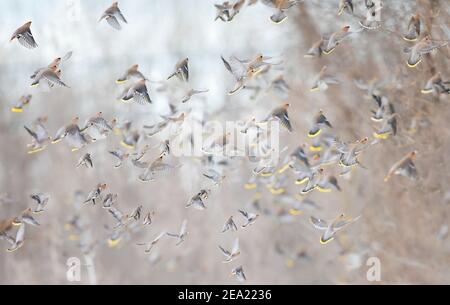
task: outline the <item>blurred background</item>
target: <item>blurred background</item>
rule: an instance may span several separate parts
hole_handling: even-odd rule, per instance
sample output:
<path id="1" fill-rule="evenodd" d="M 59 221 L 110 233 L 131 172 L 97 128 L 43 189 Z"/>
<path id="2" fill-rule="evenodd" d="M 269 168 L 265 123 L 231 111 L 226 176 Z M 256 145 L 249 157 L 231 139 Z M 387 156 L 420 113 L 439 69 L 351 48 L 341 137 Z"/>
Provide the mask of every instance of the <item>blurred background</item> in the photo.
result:
<path id="1" fill-rule="evenodd" d="M 98 19 L 111 3 L 107 1 L 5 0 L 0 11 L 0 135 L 0 220 L 12 217 L 32 204 L 30 193 L 47 192 L 51 197 L 45 212 L 37 217 L 41 225 L 27 228 L 25 245 L 16 252 L 6 253 L 8 243 L 0 241 L 0 284 L 73 284 L 66 279 L 68 257 L 78 257 L 82 262 L 81 284 L 233 284 L 237 281 L 229 276 L 232 268 L 242 264 L 249 284 L 372 284 L 366 278 L 368 257 L 378 257 L 381 265 L 381 283 L 450 283 L 450 243 L 447 236 L 450 204 L 450 149 L 448 96 L 435 97 L 419 93 L 427 81 L 437 70 L 448 80 L 449 48 L 443 48 L 429 56 L 415 69 L 407 68 L 402 50 L 408 44 L 394 33 L 405 33 L 411 14 L 419 12 L 423 18 L 422 30 L 436 39 L 447 40 L 450 6 L 447 1 L 385 1 L 381 16 L 385 27 L 394 32 L 380 30 L 356 32 L 330 55 L 319 58 L 304 58 L 304 53 L 325 33 L 330 33 L 346 25 L 358 30 L 358 19 L 348 14 L 337 16 L 339 0 L 323 1 L 308 0 L 287 10 L 288 19 L 276 25 L 268 19 L 275 11 L 262 3 L 246 4 L 231 22 L 214 21 L 216 1 L 167 0 L 163 1 L 121 0 L 119 6 L 128 21 L 119 32 Z M 252 166 L 241 160 L 231 162 L 222 185 L 213 189 L 205 211 L 184 208 L 187 201 L 207 184 L 198 161 L 185 158 L 176 161 L 184 165 L 171 175 L 149 183 L 138 182 L 139 171 L 128 162 L 118 169 L 114 169 L 115 160 L 107 151 L 120 147 L 120 137 L 113 134 L 74 153 L 65 143 L 48 146 L 44 151 L 29 155 L 26 146 L 31 139 L 23 127 L 40 116 L 48 116 L 47 128 L 52 136 L 75 115 L 83 121 L 100 110 L 107 119 L 131 120 L 135 128 L 156 123 L 161 115 L 170 114 L 169 104 L 177 105 L 179 110 L 199 112 L 208 119 L 246 121 L 253 117 L 261 119 L 275 107 L 287 101 L 294 132 L 281 134 L 280 142 L 291 150 L 308 141 L 307 134 L 314 116 L 321 108 L 333 126 L 333 133 L 350 142 L 373 134 L 370 114 L 373 104 L 354 84 L 355 79 L 387 81 L 383 91 L 401 116 L 398 135 L 372 147 L 360 157 L 367 169 L 354 170 L 348 178 L 338 178 L 342 191 L 329 193 L 312 192 L 306 196 L 318 206 L 300 216 L 288 215 L 281 199 L 262 188 L 258 204 L 265 210 L 251 228 L 220 234 L 224 221 L 233 214 L 239 223 L 238 208 L 254 211 L 255 191 L 246 190 L 243 185 L 252 177 Z M 106 225 L 112 227 L 115 221 L 102 207 L 80 204 L 98 182 L 108 183 L 108 192 L 118 193 L 118 206 L 126 212 L 142 204 L 145 211 L 154 211 L 153 223 L 148 227 L 130 234 L 116 247 L 108 247 Z M 231 97 L 226 93 L 234 86 L 233 77 L 224 67 L 219 56 L 251 58 L 258 52 L 283 62 L 254 83 L 266 85 L 281 74 L 291 89 L 286 97 L 264 89 L 255 97 L 251 90 L 242 90 Z M 139 64 L 139 70 L 152 81 L 148 86 L 153 105 L 122 104 L 117 97 L 125 87 L 114 82 L 133 64 Z M 72 50 L 73 56 L 62 64 L 62 80 L 71 88 L 53 88 L 49 91 L 29 87 L 32 72 Z M 319 243 L 320 234 L 308 221 L 310 215 L 330 220 L 341 212 L 362 217 L 325 246 Z M 402 177 L 394 177 L 387 184 L 382 180 L 392 165 L 413 149 L 418 151 L 416 165 L 421 179 L 415 182 Z M 179 103 L 186 86 L 176 80 L 166 81 L 176 62 L 185 57 L 189 58 L 190 86 L 196 89 L 210 89 L 208 93 L 196 96 L 185 104 Z M 178 248 L 173 239 L 163 238 L 149 256 L 137 243 L 153 239 L 162 230 L 178 232 L 183 219 L 188 219 L 189 236 Z M 31 31 L 39 47 L 31 51 L 8 39 L 15 29 L 31 19 Z M 322 92 L 309 92 L 314 78 L 325 64 L 340 83 Z M 241 256 L 231 264 L 223 264 L 218 245 L 229 248 L 236 236 L 240 238 Z M 23 94 L 32 94 L 32 101 L 21 114 L 9 110 Z M 67 225 L 75 216 L 81 218 L 83 237 L 74 238 Z M 92 154 L 94 168 L 74 167 L 85 152 Z M 300 188 L 292 183 L 288 185 L 286 196 L 298 193 Z M 139 142 L 155 145 L 164 138 L 156 136 Z M 355 10 L 364 8 L 364 1 L 354 1 Z"/>

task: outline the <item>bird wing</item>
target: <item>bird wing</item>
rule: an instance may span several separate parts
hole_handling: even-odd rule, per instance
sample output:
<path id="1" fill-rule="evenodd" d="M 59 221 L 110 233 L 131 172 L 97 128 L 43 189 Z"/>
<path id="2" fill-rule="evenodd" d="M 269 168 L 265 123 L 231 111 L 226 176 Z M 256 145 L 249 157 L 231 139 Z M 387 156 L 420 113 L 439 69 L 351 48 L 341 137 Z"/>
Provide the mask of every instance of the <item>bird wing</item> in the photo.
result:
<path id="1" fill-rule="evenodd" d="M 121 30 L 121 26 L 118 21 L 116 17 L 114 16 L 112 16 L 108 15 L 107 17 L 106 15 L 106 20 L 110 26 L 114 27 L 113 28 L 117 30 Z"/>
<path id="2" fill-rule="evenodd" d="M 219 246 L 219 248 L 226 257 L 227 255 L 227 257 L 231 255 L 231 253 L 219 245 L 218 248 Z"/>
<path id="3" fill-rule="evenodd" d="M 248 213 L 247 212 L 242 210 L 238 210 L 240 214 L 241 213 L 247 220 L 248 218 Z"/>
<path id="4" fill-rule="evenodd" d="M 37 43 L 35 41 L 31 32 L 31 31 L 28 30 L 28 31 L 18 36 L 18 39 L 19 43 L 29 49 L 32 49 L 37 47 Z"/>
<path id="5" fill-rule="evenodd" d="M 65 83 L 61 81 L 57 75 L 52 71 L 47 71 L 47 73 L 43 73 L 42 76 L 42 78 L 46 80 L 49 84 L 53 86 L 56 85 L 64 87 L 68 87 Z"/>
<path id="6" fill-rule="evenodd" d="M 240 239 L 236 238 L 233 245 L 231 253 L 233 253 L 234 254 L 239 252 L 239 240 Z"/>
<path id="7" fill-rule="evenodd" d="M 122 10 L 118 9 L 115 15 L 116 16 L 122 21 L 125 23 L 128 23 L 121 11 Z"/>
<path id="8" fill-rule="evenodd" d="M 36 140 L 38 140 L 38 135 L 27 127 L 28 126 L 24 126 L 25 130 Z"/>
<path id="9" fill-rule="evenodd" d="M 186 219 L 184 220 L 183 221 L 181 227 L 180 233 L 179 236 L 184 236 L 186 234 L 187 230 L 187 219 Z"/>
<path id="10" fill-rule="evenodd" d="M 310 219 L 310 221 L 314 227 L 320 230 L 326 230 L 328 228 L 328 224 L 327 221 L 311 216 Z"/>

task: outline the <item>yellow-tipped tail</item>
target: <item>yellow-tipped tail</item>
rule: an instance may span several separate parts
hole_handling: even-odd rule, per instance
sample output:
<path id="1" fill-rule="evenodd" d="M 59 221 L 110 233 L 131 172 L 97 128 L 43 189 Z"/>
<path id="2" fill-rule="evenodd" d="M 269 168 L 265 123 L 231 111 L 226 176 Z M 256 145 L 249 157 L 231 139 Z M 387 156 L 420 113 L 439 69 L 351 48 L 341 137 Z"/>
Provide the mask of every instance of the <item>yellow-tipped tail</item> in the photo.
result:
<path id="1" fill-rule="evenodd" d="M 244 183 L 244 188 L 248 190 L 254 189 L 258 186 L 257 185 L 256 183 L 246 183 L 245 185 Z"/>
<path id="2" fill-rule="evenodd" d="M 413 39 L 408 38 L 405 36 L 401 37 L 406 41 L 410 42 L 414 42 L 417 41 L 417 38 L 413 38 Z"/>
<path id="3" fill-rule="evenodd" d="M 319 241 L 320 241 L 320 244 L 324 245 L 330 242 L 335 238 L 333 237 L 332 237 L 327 240 L 323 240 L 322 236 Z"/>
<path id="4" fill-rule="evenodd" d="M 320 146 L 312 146 L 312 145 L 308 148 L 311 150 L 309 151 L 318 152 L 322 151 L 322 147 Z"/>
<path id="5" fill-rule="evenodd" d="M 12 107 L 10 110 L 12 111 L 10 112 L 17 113 L 21 113 L 23 112 L 23 108 Z"/>
<path id="6" fill-rule="evenodd" d="M 112 240 L 113 239 L 108 239 L 108 245 L 110 248 L 114 248 L 115 247 L 120 243 L 121 239 L 119 237 L 118 239 Z"/>
<path id="7" fill-rule="evenodd" d="M 319 186 L 317 188 L 319 192 L 326 193 L 330 192 L 333 190 L 330 188 L 323 188 Z"/>
<path id="8" fill-rule="evenodd" d="M 289 214 L 294 216 L 298 216 L 303 215 L 303 211 L 296 209 L 292 209 L 294 208 L 290 209 L 289 210 Z"/>
<path id="9" fill-rule="evenodd" d="M 269 188 L 270 192 L 275 195 L 277 195 L 281 194 L 285 192 L 285 189 L 283 188 Z"/>
<path id="10" fill-rule="evenodd" d="M 414 64 L 410 64 L 407 60 L 406 62 L 407 66 L 411 68 L 415 68 L 422 60 L 423 59 L 418 59 L 420 60 L 416 63 Z"/>
<path id="11" fill-rule="evenodd" d="M 317 136 L 321 133 L 322 129 L 317 129 L 319 130 L 314 133 L 311 133 L 311 130 L 308 134 L 308 137 L 311 138 L 313 138 Z"/>
<path id="12" fill-rule="evenodd" d="M 326 55 L 328 55 L 332 53 L 335 49 L 335 47 L 327 51 L 326 50 L 322 50 L 322 52 Z"/>
<path id="13" fill-rule="evenodd" d="M 120 143 L 123 147 L 127 148 L 132 149 L 136 146 L 132 145 L 126 143 L 122 140 Z"/>
<path id="14" fill-rule="evenodd" d="M 373 135 L 375 138 L 384 140 L 388 138 L 390 133 L 389 132 L 383 133 L 378 133 L 374 132 Z"/>
<path id="15" fill-rule="evenodd" d="M 44 147 L 40 147 L 40 148 L 33 149 L 28 151 L 27 153 L 29 154 L 33 154 L 41 151 L 44 150 Z"/>
<path id="16" fill-rule="evenodd" d="M 308 181 L 308 179 L 310 178 L 306 177 L 302 179 L 297 179 L 295 182 L 296 185 L 300 185 L 303 184 Z"/>
<path id="17" fill-rule="evenodd" d="M 278 170 L 279 175 L 280 174 L 287 170 L 289 167 L 289 163 L 288 163 L 286 164 L 282 167 L 282 168 Z"/>

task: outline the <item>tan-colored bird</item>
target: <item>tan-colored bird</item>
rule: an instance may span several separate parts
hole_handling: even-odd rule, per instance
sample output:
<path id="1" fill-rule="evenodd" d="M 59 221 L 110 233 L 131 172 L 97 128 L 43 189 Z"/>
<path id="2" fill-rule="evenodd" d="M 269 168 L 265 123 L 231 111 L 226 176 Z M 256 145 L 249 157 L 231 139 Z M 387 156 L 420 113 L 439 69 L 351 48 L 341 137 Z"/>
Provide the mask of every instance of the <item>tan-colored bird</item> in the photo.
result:
<path id="1" fill-rule="evenodd" d="M 17 29 L 12 35 L 10 39 L 11 42 L 15 39 L 17 39 L 18 40 L 20 44 L 29 49 L 32 49 L 37 47 L 38 46 L 33 36 L 30 28 L 32 23 L 33 22 L 29 21 Z"/>
<path id="2" fill-rule="evenodd" d="M 449 42 L 436 42 L 432 40 L 430 36 L 426 36 L 412 47 L 405 47 L 403 51 L 410 55 L 406 63 L 408 67 L 413 68 L 417 66 L 422 60 L 422 56 L 425 54 L 428 54 L 437 49 L 446 46 Z"/>
<path id="3" fill-rule="evenodd" d="M 83 166 L 87 168 L 91 167 L 92 169 L 93 167 L 93 163 L 92 158 L 90 153 L 85 153 L 79 160 L 76 166 L 77 167 Z"/>
<path id="4" fill-rule="evenodd" d="M 229 96 L 235 93 L 244 87 L 246 83 L 258 73 L 257 69 L 249 66 L 248 64 L 245 64 L 235 56 L 231 56 L 227 62 L 221 55 L 221 58 L 227 70 L 232 74 L 235 79 L 236 83 L 233 89 L 228 92 Z"/>
<path id="5" fill-rule="evenodd" d="M 313 43 L 313 44 L 311 47 L 304 56 L 304 57 L 308 58 L 313 57 L 321 57 L 321 55 L 325 53 L 323 51 L 326 42 L 324 38 L 322 37 L 321 39 Z"/>
<path id="6" fill-rule="evenodd" d="M 118 159 L 118 164 L 117 162 L 114 166 L 114 168 L 119 168 L 125 160 L 129 157 L 129 153 L 127 153 L 121 150 L 122 149 L 117 149 L 115 150 L 109 151 L 109 153 Z"/>
<path id="7" fill-rule="evenodd" d="M 190 89 L 185 95 L 182 99 L 181 103 L 185 103 L 190 100 L 192 96 L 199 94 L 208 92 L 209 91 L 208 89 L 204 90 L 200 90 Z"/>
<path id="8" fill-rule="evenodd" d="M 341 0 L 339 1 L 338 16 L 340 16 L 345 11 L 350 14 L 353 15 L 353 4 L 352 0 Z"/>
<path id="9" fill-rule="evenodd" d="M 439 95 L 440 94 L 450 94 L 450 81 L 446 81 L 442 80 L 441 75 L 438 71 L 428 80 L 425 86 L 421 91 L 423 94 L 427 94 L 432 93 Z"/>
<path id="10" fill-rule="evenodd" d="M 417 180 L 418 174 L 416 167 L 413 161 L 416 157 L 417 153 L 417 151 L 412 151 L 405 156 L 393 165 L 384 179 L 384 181 L 388 181 L 391 177 L 393 175 L 399 175 L 404 176 L 412 180 Z"/>
<path id="11" fill-rule="evenodd" d="M 35 120 L 32 124 L 31 128 L 24 126 L 25 130 L 31 135 L 33 139 L 31 143 L 27 145 L 29 154 L 35 153 L 41 151 L 50 143 L 51 139 L 47 130 L 44 125 L 47 121 L 47 117 L 46 116 L 40 117 Z"/>
<path id="12" fill-rule="evenodd" d="M 147 78 L 137 69 L 139 69 L 139 65 L 138 64 L 134 64 L 129 68 L 127 70 L 121 77 L 116 80 L 116 83 L 123 83 L 127 81 L 131 78 L 137 78 L 142 80 L 146 80 Z"/>
<path id="13" fill-rule="evenodd" d="M 303 1 L 304 0 L 261 0 L 262 3 L 277 10 L 278 11 L 274 14 L 270 16 L 270 20 L 275 23 L 277 24 L 282 22 L 283 21 L 287 18 L 285 11 Z"/>
<path id="14" fill-rule="evenodd" d="M 290 132 L 294 131 L 293 130 L 289 117 L 288 112 L 287 110 L 290 105 L 289 103 L 286 103 L 281 106 L 275 108 L 263 122 L 266 122 L 272 119 L 275 119 L 276 121 L 280 122 L 280 124 Z"/>
<path id="15" fill-rule="evenodd" d="M 98 133 L 102 135 L 105 135 L 112 131 L 113 131 L 113 129 L 110 125 L 108 121 L 102 117 L 103 113 L 101 112 L 97 112 L 95 116 L 91 117 L 86 121 L 84 127 L 80 130 L 83 132 L 88 129 L 91 128 L 95 128 Z"/>
<path id="16" fill-rule="evenodd" d="M 327 41 L 322 50 L 323 53 L 327 55 L 331 54 L 340 43 L 347 38 L 348 38 L 351 33 L 350 31 L 349 33 L 350 26 L 346 25 L 347 26 L 344 26 L 339 30 L 331 34 L 327 40 Z"/>
<path id="17" fill-rule="evenodd" d="M 168 76 L 167 80 L 175 76 L 182 81 L 188 82 L 189 78 L 189 66 L 188 68 L 189 59 L 187 58 L 185 58 L 181 60 L 175 65 L 175 69 L 173 73 Z"/>
<path id="18" fill-rule="evenodd" d="M 320 244 L 326 244 L 334 239 L 335 235 L 350 224 L 354 222 L 360 218 L 360 216 L 353 218 L 347 216 L 343 214 L 341 214 L 333 220 L 329 222 L 322 219 L 316 218 L 312 216 L 310 217 L 310 221 L 315 228 L 324 231 L 320 239 Z"/>
<path id="19" fill-rule="evenodd" d="M 73 118 L 71 123 L 67 125 L 60 128 L 53 139 L 52 143 L 54 144 L 60 142 L 64 137 L 69 144 L 72 148 L 72 152 L 78 150 L 89 143 L 87 136 L 81 132 L 81 130 L 78 125 L 79 121 L 78 117 Z"/>
<path id="20" fill-rule="evenodd" d="M 58 70 L 56 65 L 55 67 L 55 65 L 48 68 L 42 70 L 37 73 L 32 82 L 31 87 L 33 87 L 37 86 L 41 84 L 41 82 L 45 82 L 49 87 L 52 87 L 56 85 L 69 88 L 62 80 L 61 82 L 60 76 L 61 70 Z"/>
<path id="21" fill-rule="evenodd" d="M 319 110 L 318 114 L 314 117 L 314 121 L 312 126 L 308 133 L 308 138 L 313 138 L 319 135 L 324 127 L 332 128 L 331 124 L 325 116 L 322 110 Z"/>
<path id="22" fill-rule="evenodd" d="M 99 22 L 105 19 L 110 26 L 117 30 L 121 30 L 121 26 L 119 22 L 119 20 L 127 24 L 127 20 L 126 20 L 118 6 L 118 2 L 114 2 L 108 9 L 106 9 L 99 20 Z"/>
<path id="23" fill-rule="evenodd" d="M 93 205 L 95 205 L 97 199 L 102 200 L 102 192 L 107 188 L 107 184 L 103 183 L 99 183 L 88 195 L 86 200 L 83 202 L 86 203 L 92 202 Z"/>
<path id="24" fill-rule="evenodd" d="M 417 13 L 411 17 L 409 23 L 408 22 L 407 32 L 403 35 L 403 39 L 407 41 L 412 42 L 417 41 L 417 40 L 420 35 L 421 31 L 421 19 L 419 14 Z"/>
<path id="25" fill-rule="evenodd" d="M 19 100 L 15 103 L 13 107 L 11 107 L 11 112 L 18 113 L 20 113 L 24 111 L 25 106 L 29 105 L 30 101 L 31 103 L 32 95 L 22 95 Z"/>
<path id="26" fill-rule="evenodd" d="M 337 78 L 329 74 L 326 74 L 327 66 L 324 66 L 316 77 L 312 86 L 310 89 L 311 92 L 320 91 L 324 91 L 328 89 L 328 85 L 333 84 L 339 84 L 339 82 Z"/>
<path id="27" fill-rule="evenodd" d="M 69 60 L 73 53 L 72 51 L 68 51 L 63 57 L 58 57 L 53 60 L 50 64 L 45 67 L 40 68 L 35 71 L 34 72 L 30 77 L 31 79 L 35 79 L 38 74 L 44 70 L 48 68 L 52 68 L 56 72 L 59 67 L 59 65 L 63 62 Z"/>
<path id="28" fill-rule="evenodd" d="M 128 92 L 122 97 L 122 101 L 127 102 L 132 100 L 142 105 L 151 104 L 152 102 L 151 98 L 150 98 L 146 84 L 146 80 L 142 79 L 129 88 Z"/>

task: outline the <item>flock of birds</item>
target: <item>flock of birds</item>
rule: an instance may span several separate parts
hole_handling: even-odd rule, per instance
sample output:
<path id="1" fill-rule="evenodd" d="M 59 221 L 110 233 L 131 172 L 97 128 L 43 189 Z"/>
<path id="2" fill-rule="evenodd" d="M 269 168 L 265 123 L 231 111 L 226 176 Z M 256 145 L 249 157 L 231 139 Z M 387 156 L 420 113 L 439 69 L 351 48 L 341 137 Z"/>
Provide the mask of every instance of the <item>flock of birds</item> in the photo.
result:
<path id="1" fill-rule="evenodd" d="M 237 224 L 234 215 L 225 220 L 221 233 L 247 228 L 254 224 L 260 215 L 268 213 L 257 204 L 264 186 L 272 194 L 289 205 L 289 209 L 283 213 L 295 216 L 315 205 L 304 196 L 316 190 L 320 192 L 342 191 L 337 179 L 365 166 L 360 163 L 360 157 L 373 146 L 397 135 L 399 115 L 395 110 L 395 106 L 383 92 L 383 83 L 358 80 L 354 83 L 374 104 L 370 117 L 377 125 L 372 135 L 351 141 L 344 141 L 335 132 L 324 111 L 320 110 L 313 119 L 307 135 L 311 141 L 310 145 L 302 144 L 286 154 L 287 147 L 281 150 L 281 163 L 273 156 L 274 150 L 267 145 L 269 137 L 264 128 L 269 122 L 279 122 L 283 132 L 295 132 L 289 117 L 289 104 L 285 103 L 275 108 L 263 119 L 250 118 L 239 130 L 238 136 L 251 138 L 248 159 L 254 168 L 251 177 L 244 187 L 255 192 L 253 211 L 241 209 L 238 213 L 243 222 Z M 38 153 L 50 145 L 64 140 L 75 152 L 111 135 L 120 136 L 122 147 L 108 152 L 118 161 L 112 167 L 118 168 L 126 161 L 142 171 L 138 178 L 142 182 L 154 181 L 166 174 L 174 171 L 182 165 L 173 163 L 172 148 L 173 140 L 179 135 L 189 115 L 189 111 L 179 111 L 176 105 L 171 105 L 171 114 L 162 116 L 159 123 L 135 128 L 132 121 L 121 122 L 116 118 L 106 119 L 100 111 L 81 124 L 78 116 L 51 136 L 46 127 L 47 117 L 40 117 L 24 128 L 31 138 L 28 148 L 28 154 Z M 283 63 L 262 54 L 256 54 L 252 59 L 241 59 L 234 56 L 220 59 L 235 81 L 228 94 L 237 94 L 241 90 L 253 90 L 256 96 L 261 89 L 271 90 L 282 97 L 287 97 L 290 87 L 282 76 L 272 78 L 264 89 L 258 82 Z M 127 214 L 117 206 L 118 195 L 113 192 L 107 192 L 108 185 L 102 182 L 95 186 L 82 201 L 86 205 L 100 204 L 114 219 L 115 225 L 108 228 L 107 245 L 114 247 L 130 237 L 133 233 L 153 223 L 154 211 L 145 211 L 141 204 Z M 330 34 L 324 34 L 305 52 L 305 57 L 319 57 L 329 55 L 355 33 L 383 29 L 383 24 L 374 18 L 381 2 L 366 0 L 359 15 L 352 0 L 341 0 L 337 9 L 338 16 L 345 13 L 359 18 L 361 28 L 354 30 L 345 26 Z M 201 189 L 188 200 L 186 208 L 207 209 L 207 200 L 214 187 L 219 187 L 225 178 L 225 173 L 236 158 L 220 155 L 226 146 L 234 145 L 230 133 L 223 133 L 202 150 L 203 176 L 211 182 L 211 187 Z M 0 221 L 0 237 L 9 244 L 8 251 L 15 251 L 24 244 L 26 226 L 40 226 L 35 216 L 44 212 L 50 197 L 48 193 L 31 194 L 35 206 L 25 210 L 13 217 Z M 423 27 L 420 14 L 415 14 L 401 35 L 408 45 L 404 50 L 406 65 L 411 68 L 418 66 L 425 55 L 448 44 L 447 40 L 433 40 L 429 34 L 423 35 Z M 148 85 L 151 81 L 140 71 L 136 63 L 118 77 L 116 82 L 127 86 L 119 98 L 124 103 L 135 103 L 145 106 L 153 104 Z M 70 88 L 62 79 L 61 67 L 70 59 L 72 51 L 63 56 L 56 58 L 47 66 L 38 69 L 31 75 L 31 87 L 40 86 L 52 91 L 56 87 Z M 337 233 L 359 219 L 360 215 L 353 217 L 339 213 L 334 219 L 326 220 L 311 215 L 310 220 L 312 226 L 321 232 L 320 243 L 324 244 L 333 240 Z M 396 175 L 404 176 L 412 180 L 418 179 L 418 172 L 414 163 L 418 152 L 413 150 L 392 166 L 385 177 L 386 181 Z M 225 22 L 231 22 L 245 6 L 254 5 L 258 0 L 237 0 L 216 4 L 217 13 L 215 19 Z M 162 238 L 174 238 L 177 246 L 186 241 L 188 234 L 188 222 L 186 218 L 177 233 L 162 231 L 149 241 L 136 244 L 145 247 L 145 253 L 153 253 L 153 249 Z M 264 4 L 273 8 L 274 12 L 269 19 L 278 24 L 287 18 L 287 11 L 303 1 L 295 0 L 259 0 Z M 450 81 L 443 80 L 437 72 L 422 88 L 421 93 L 437 96 L 450 94 Z M 120 30 L 127 20 L 115 1 L 101 16 L 100 21 L 105 20 L 114 30 Z M 30 49 L 38 47 L 31 30 L 31 20 L 17 29 L 11 36 L 11 41 L 16 40 L 23 46 Z M 82 243 L 83 228 L 78 215 L 65 224 L 71 239 L 78 241 L 85 254 L 92 250 L 92 244 Z M 325 91 L 331 85 L 339 85 L 339 79 L 327 72 L 327 67 L 323 67 L 310 88 L 311 91 Z M 164 82 L 177 78 L 180 83 L 189 83 L 189 58 L 182 58 L 174 67 Z M 240 256 L 239 240 L 237 237 L 230 248 L 218 245 L 226 264 L 235 260 Z M 11 111 L 18 113 L 23 112 L 32 99 L 32 95 L 24 95 L 12 106 Z M 93 168 L 95 161 L 89 152 L 82 154 L 76 167 Z M 206 94 L 208 90 L 190 89 L 180 101 L 181 105 L 187 102 L 195 95 Z M 145 140 L 170 129 L 166 138 L 152 146 Z M 243 265 L 239 265 L 231 271 L 238 281 L 246 281 Z M 293 196 L 287 192 L 288 185 L 293 183 L 301 187 L 299 193 Z M 336 176 L 326 169 L 335 163 L 340 167 L 340 173 Z M 150 159 L 145 158 L 153 149 L 158 149 L 157 157 Z"/>

